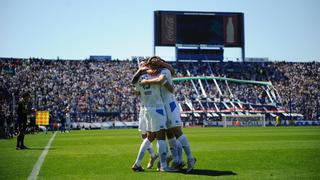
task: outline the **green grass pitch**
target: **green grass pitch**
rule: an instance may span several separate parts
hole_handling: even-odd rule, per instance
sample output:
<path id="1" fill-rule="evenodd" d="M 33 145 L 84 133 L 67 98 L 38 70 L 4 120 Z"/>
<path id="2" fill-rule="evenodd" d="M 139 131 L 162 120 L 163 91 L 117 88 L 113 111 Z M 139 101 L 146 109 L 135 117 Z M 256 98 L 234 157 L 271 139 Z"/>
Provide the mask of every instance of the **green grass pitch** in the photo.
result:
<path id="1" fill-rule="evenodd" d="M 155 168 L 141 172 L 132 172 L 131 167 L 136 157 L 141 141 L 139 132 L 135 129 L 114 130 L 73 131 L 69 133 L 57 133 L 38 175 L 38 179 L 146 179 L 150 180 L 161 179 L 283 179 L 320 179 L 320 127 L 260 127 L 258 128 L 188 128 L 183 130 L 189 140 L 193 154 L 198 159 L 195 168 L 190 174 L 180 173 L 167 173 L 157 172 Z M 15 150 L 16 139 L 0 140 L 0 179 L 26 179 L 32 171 L 34 165 L 53 133 L 45 134 L 41 133 L 37 135 L 27 135 L 25 144 L 32 149 L 20 151 Z M 147 153 L 143 162 L 144 168 L 149 158 Z"/>

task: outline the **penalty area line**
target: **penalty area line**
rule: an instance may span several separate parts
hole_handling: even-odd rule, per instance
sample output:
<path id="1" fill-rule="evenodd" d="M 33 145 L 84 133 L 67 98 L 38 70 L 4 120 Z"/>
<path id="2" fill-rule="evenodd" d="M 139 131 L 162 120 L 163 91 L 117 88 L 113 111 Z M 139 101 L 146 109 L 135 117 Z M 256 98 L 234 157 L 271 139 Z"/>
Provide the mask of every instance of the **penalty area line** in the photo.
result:
<path id="1" fill-rule="evenodd" d="M 50 148 L 51 144 L 53 140 L 56 135 L 57 132 L 55 132 L 42 152 L 36 163 L 33 168 L 33 169 L 28 178 L 28 180 L 36 180 L 39 173 L 42 165 L 47 154 Z"/>

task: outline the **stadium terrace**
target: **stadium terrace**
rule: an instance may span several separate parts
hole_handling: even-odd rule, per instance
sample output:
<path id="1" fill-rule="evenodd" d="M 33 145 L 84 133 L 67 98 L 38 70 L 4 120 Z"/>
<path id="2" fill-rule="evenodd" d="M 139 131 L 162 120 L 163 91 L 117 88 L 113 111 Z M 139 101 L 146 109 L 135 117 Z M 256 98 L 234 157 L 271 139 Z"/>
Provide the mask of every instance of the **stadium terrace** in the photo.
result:
<path id="1" fill-rule="evenodd" d="M 276 116 L 280 117 L 283 124 L 317 124 L 320 119 L 319 100 L 320 102 L 319 83 L 320 66 L 319 62 L 245 62 L 171 62 L 177 73 L 175 84 L 175 93 L 180 106 L 184 125 L 191 126 L 223 126 L 222 120 L 224 116 L 235 115 L 264 115 L 265 125 L 274 125 Z M 51 117 L 59 121 L 63 115 L 63 110 L 66 106 L 70 106 L 72 128 L 99 128 L 116 126 L 117 127 L 136 127 L 139 110 L 140 99 L 135 97 L 130 82 L 132 76 L 138 67 L 136 61 L 123 60 L 101 61 L 77 60 L 54 60 L 7 58 L 0 58 L 0 65 L 1 69 L 0 82 L 1 87 L 2 115 L 6 121 L 6 126 L 11 126 L 14 122 L 16 115 L 15 107 L 22 93 L 27 91 L 31 92 L 32 105 L 35 109 L 49 111 Z M 207 79 L 193 79 L 189 77 L 211 77 Z M 189 79 L 182 81 L 183 76 Z M 232 79 L 239 81 L 243 83 L 232 81 Z"/>

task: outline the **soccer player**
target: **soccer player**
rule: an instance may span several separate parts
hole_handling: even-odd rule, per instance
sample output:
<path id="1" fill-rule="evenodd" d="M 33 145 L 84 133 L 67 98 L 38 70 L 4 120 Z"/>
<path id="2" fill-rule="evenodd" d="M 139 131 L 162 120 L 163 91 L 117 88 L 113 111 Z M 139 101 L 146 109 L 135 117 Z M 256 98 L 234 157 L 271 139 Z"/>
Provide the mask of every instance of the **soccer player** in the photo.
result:
<path id="1" fill-rule="evenodd" d="M 139 117 L 139 124 L 138 129 L 141 133 L 141 136 L 143 140 L 140 146 L 140 147 L 137 158 L 132 168 L 135 171 L 142 171 L 144 170 L 141 165 L 141 162 L 145 153 L 145 152 L 147 149 L 150 154 L 150 159 L 148 163 L 147 168 L 150 169 L 152 168 L 155 161 L 158 157 L 159 156 L 155 154 L 154 151 L 152 143 L 154 139 L 154 136 L 151 137 L 150 134 L 148 139 L 146 128 L 146 113 L 145 108 L 141 102 Z"/>
<path id="2" fill-rule="evenodd" d="M 157 140 L 157 145 L 161 166 L 160 171 L 171 171 L 166 162 L 166 157 L 167 153 L 166 152 L 167 147 L 165 140 L 166 116 L 164 107 L 160 93 L 160 85 L 146 85 L 144 86 L 139 83 L 144 79 L 148 79 L 152 78 L 152 72 L 144 73 L 149 70 L 147 66 L 142 66 L 134 76 L 132 82 L 135 86 L 137 90 L 137 94 L 140 94 L 141 98 L 141 101 L 144 106 L 145 113 L 146 125 L 147 137 L 141 145 L 139 152 L 140 155 L 140 150 L 145 151 L 146 144 L 150 144 L 156 136 Z M 143 169 L 139 163 L 139 161 L 136 161 L 132 168 L 135 171 L 143 171 Z M 138 154 L 138 159 L 140 157 Z"/>
<path id="3" fill-rule="evenodd" d="M 181 124 L 180 112 L 178 108 L 178 104 L 174 96 L 173 92 L 168 90 L 164 85 L 170 84 L 172 87 L 173 83 L 172 78 L 172 74 L 174 74 L 174 70 L 171 65 L 164 62 L 161 58 L 155 56 L 150 58 L 148 62 L 151 69 L 161 69 L 160 75 L 156 78 L 143 80 L 141 82 L 142 85 L 146 85 L 161 84 L 161 96 L 164 104 L 168 119 L 167 128 L 171 130 L 176 138 L 181 144 L 188 158 L 188 166 L 186 171 L 189 172 L 192 170 L 197 160 L 193 157 L 190 147 L 189 143 L 186 137 L 183 133 L 181 128 L 182 122 Z M 180 154 L 178 162 L 175 159 L 171 168 L 177 168 L 182 166 L 182 157 Z M 174 145 L 174 139 L 169 139 L 168 137 L 169 141 L 169 145 L 171 143 L 170 148 L 174 148 L 178 146 L 178 144 Z M 179 155 L 179 150 L 178 153 Z"/>

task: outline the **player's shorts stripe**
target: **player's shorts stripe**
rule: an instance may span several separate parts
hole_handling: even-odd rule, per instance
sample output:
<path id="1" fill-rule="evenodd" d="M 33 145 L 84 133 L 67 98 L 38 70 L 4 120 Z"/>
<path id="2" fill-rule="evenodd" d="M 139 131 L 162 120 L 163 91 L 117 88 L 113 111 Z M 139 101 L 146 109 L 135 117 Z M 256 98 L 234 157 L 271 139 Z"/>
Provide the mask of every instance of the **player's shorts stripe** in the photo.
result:
<path id="1" fill-rule="evenodd" d="M 162 109 L 157 109 L 156 112 L 162 115 L 164 115 L 164 110 Z"/>

